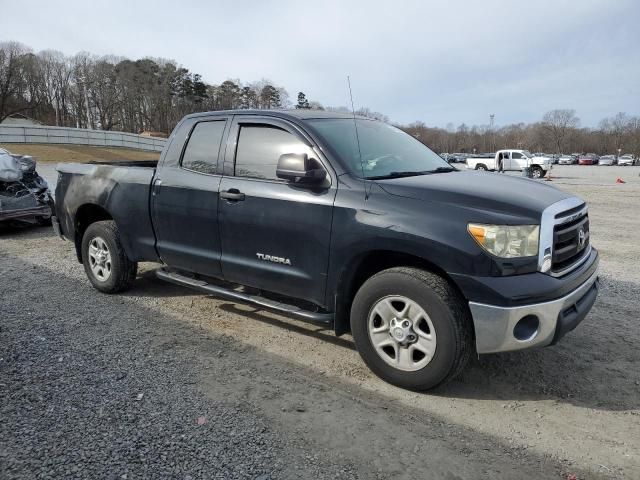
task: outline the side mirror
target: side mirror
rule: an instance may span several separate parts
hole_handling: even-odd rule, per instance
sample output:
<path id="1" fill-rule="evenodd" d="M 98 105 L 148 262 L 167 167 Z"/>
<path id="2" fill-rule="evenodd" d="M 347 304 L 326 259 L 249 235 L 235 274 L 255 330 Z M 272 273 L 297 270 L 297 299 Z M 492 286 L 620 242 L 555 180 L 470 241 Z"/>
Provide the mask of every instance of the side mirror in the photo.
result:
<path id="1" fill-rule="evenodd" d="M 290 153 L 279 156 L 276 172 L 276 177 L 292 181 L 298 181 L 302 183 L 321 183 L 326 177 L 326 172 L 319 162 L 315 159 L 310 157 L 306 154 L 300 154 Z"/>

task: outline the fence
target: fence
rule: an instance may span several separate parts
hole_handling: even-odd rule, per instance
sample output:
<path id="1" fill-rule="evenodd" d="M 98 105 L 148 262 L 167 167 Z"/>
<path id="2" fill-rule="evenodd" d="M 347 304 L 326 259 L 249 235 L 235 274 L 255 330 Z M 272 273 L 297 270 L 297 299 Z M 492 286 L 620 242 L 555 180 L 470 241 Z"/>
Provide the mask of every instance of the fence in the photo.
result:
<path id="1" fill-rule="evenodd" d="M 68 144 L 119 147 L 125 147 L 144 150 L 160 151 L 165 147 L 166 139 L 138 135 L 129 133 L 61 127 L 39 126 L 16 126 L 0 125 L 0 143 L 35 143 Z"/>

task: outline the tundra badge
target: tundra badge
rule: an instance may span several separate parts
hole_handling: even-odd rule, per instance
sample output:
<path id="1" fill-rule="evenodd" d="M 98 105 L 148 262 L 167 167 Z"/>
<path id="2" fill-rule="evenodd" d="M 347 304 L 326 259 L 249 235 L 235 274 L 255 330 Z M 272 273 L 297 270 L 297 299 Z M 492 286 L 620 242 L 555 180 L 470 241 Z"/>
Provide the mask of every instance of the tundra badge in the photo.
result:
<path id="1" fill-rule="evenodd" d="M 270 255 L 266 255 L 261 253 L 256 253 L 258 259 L 275 263 L 278 263 L 286 265 L 291 265 L 291 263 L 290 259 Z"/>

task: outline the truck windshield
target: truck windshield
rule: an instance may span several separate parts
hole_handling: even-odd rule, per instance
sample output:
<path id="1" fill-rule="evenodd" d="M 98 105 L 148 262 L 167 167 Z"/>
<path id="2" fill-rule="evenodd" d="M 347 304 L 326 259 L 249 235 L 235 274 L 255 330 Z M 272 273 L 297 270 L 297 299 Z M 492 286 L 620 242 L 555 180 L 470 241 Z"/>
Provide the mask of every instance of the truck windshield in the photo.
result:
<path id="1" fill-rule="evenodd" d="M 331 118 L 327 119 L 312 119 L 307 121 L 323 139 L 325 143 L 343 162 L 350 172 L 357 176 L 369 179 L 377 179 L 419 175 L 452 171 L 456 170 L 434 152 L 417 140 L 399 129 L 378 121 L 362 119 Z M 357 139 L 355 124 L 357 122 Z"/>

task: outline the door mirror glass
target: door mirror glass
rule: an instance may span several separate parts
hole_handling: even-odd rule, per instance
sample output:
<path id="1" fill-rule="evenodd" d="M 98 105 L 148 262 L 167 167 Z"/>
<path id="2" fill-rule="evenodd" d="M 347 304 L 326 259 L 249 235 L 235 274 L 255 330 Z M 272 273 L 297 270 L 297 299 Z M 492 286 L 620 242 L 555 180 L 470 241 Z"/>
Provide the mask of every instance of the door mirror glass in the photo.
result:
<path id="1" fill-rule="evenodd" d="M 311 183 L 315 184 L 320 183 L 326 178 L 326 173 L 324 169 L 318 161 L 304 153 L 301 154 L 291 153 L 280 155 L 278 162 L 276 173 L 277 177 L 291 181 L 296 181 L 302 183 Z"/>

